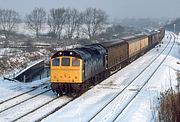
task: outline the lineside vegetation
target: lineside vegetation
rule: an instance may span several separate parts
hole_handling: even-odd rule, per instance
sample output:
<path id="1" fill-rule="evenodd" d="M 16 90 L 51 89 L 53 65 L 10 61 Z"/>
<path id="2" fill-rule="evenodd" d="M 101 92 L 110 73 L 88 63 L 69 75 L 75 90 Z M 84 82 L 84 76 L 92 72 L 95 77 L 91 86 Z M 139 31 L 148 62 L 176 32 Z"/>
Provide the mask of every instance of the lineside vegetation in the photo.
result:
<path id="1" fill-rule="evenodd" d="M 180 73 L 178 70 L 177 75 L 177 80 L 178 82 L 177 87 L 177 91 L 175 91 L 171 88 L 163 93 L 161 93 L 160 102 L 159 117 L 159 121 L 162 122 L 180 122 L 180 85 L 179 87 L 180 83 Z"/>

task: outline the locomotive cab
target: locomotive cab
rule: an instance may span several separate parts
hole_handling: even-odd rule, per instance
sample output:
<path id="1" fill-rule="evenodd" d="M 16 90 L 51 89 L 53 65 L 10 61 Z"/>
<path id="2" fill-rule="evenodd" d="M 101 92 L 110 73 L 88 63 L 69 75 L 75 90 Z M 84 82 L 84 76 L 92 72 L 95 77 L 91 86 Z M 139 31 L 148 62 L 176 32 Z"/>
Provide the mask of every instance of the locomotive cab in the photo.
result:
<path id="1" fill-rule="evenodd" d="M 57 56 L 52 56 L 51 61 L 51 71 L 50 69 L 51 75 L 51 79 L 50 79 L 52 83 L 82 83 L 83 81 L 84 74 L 83 73 L 83 60 L 81 58 L 74 55 L 74 52 L 70 52 L 72 51 L 68 52 L 59 52 L 59 55 Z"/>

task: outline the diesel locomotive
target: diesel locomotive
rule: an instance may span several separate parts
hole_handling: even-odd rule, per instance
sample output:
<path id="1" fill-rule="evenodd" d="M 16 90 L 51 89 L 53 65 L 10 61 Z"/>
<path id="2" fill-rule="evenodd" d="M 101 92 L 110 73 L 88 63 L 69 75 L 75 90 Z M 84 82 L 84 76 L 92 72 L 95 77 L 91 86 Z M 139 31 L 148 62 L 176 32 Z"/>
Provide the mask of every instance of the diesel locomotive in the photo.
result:
<path id="1" fill-rule="evenodd" d="M 151 49 L 160 42 L 163 38 L 165 34 L 165 28 L 161 28 L 157 31 L 153 31 L 149 33 L 143 34 L 138 34 L 114 40 L 109 40 L 105 42 L 88 45 L 82 47 L 66 50 L 58 51 L 51 57 L 50 62 L 50 77 L 51 87 L 53 91 L 60 95 L 66 94 L 70 94 L 75 93 L 73 94 L 79 95 L 85 91 L 92 86 L 97 84 L 111 75 L 112 73 L 117 71 L 124 67 Z"/>

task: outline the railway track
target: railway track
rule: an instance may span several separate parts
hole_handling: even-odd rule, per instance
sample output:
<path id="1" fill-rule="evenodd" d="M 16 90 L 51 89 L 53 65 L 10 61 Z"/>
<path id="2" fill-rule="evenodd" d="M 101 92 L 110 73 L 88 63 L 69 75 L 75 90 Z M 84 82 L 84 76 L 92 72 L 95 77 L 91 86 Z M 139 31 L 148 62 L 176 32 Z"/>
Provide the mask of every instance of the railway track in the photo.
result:
<path id="1" fill-rule="evenodd" d="M 47 83 L 44 83 L 40 85 L 32 88 L 32 89 L 29 90 L 24 92 L 11 97 L 4 100 L 0 101 L 0 105 L 4 103 L 19 97 L 34 91 L 41 87 L 47 87 Z"/>
<path id="2" fill-rule="evenodd" d="M 16 106 L 25 102 L 38 96 L 50 91 L 52 89 L 47 89 L 49 90 L 43 90 L 39 93 L 31 93 L 35 95 L 30 96 L 32 95 L 30 95 L 26 96 L 28 95 L 24 96 L 26 95 L 23 96 L 23 95 L 19 97 L 17 97 L 8 101 L 3 104 L 0 105 L 0 113 L 1 113 L 10 109 Z M 37 92 L 36 90 L 35 92 Z"/>
<path id="3" fill-rule="evenodd" d="M 58 97 L 50 90 L 52 89 L 46 89 L 40 88 L 33 91 L 27 93 L 7 100 L 0 104 L 0 121 L 19 121 L 23 122 L 29 120 L 26 118 L 30 118 L 31 119 L 31 121 L 33 116 L 34 121 L 39 121 L 50 115 L 60 109 L 66 105 L 70 102 L 74 100 L 77 97 L 72 98 L 68 97 L 61 96 L 63 97 Z M 47 110 L 45 111 L 42 113 L 43 110 Z M 39 115 L 41 116 L 36 116 Z M 37 102 L 37 106 L 36 104 Z M 26 108 L 27 106 L 27 110 Z M 42 114 L 39 114 L 40 113 Z M 9 116 L 10 115 L 12 116 Z"/>
<path id="4" fill-rule="evenodd" d="M 16 122 L 14 121 L 18 122 L 31 121 L 40 121 L 45 118 L 62 108 L 66 105 L 71 102 L 75 99 L 76 99 L 76 97 L 72 98 L 68 98 L 67 96 L 64 96 L 60 97 L 56 97 L 46 102 L 45 102 L 37 107 L 36 107 L 29 111 L 24 113 L 21 115 L 15 118 L 15 119 L 13 118 L 9 121 Z M 46 111 L 43 111 L 44 110 Z M 38 115 L 40 116 L 37 116 Z"/>
<path id="5" fill-rule="evenodd" d="M 43 83 L 45 84 L 42 84 L 38 86 L 34 87 L 31 89 L 25 92 L 19 94 L 7 99 L 0 102 L 0 122 L 3 117 L 3 114 L 12 110 L 15 108 L 17 108 L 17 107 L 22 105 L 20 104 L 25 104 L 27 102 L 32 100 L 33 99 L 38 98 L 38 97 L 43 95 L 49 92 L 51 92 L 51 89 L 48 88 L 47 83 Z M 12 114 L 14 114 L 13 112 Z M 2 114 L 2 118 L 1 116 Z"/>
<path id="6" fill-rule="evenodd" d="M 53 94 L 49 88 L 49 90 L 45 90 L 45 91 L 36 95 L 31 98 L 29 98 L 18 103 L 9 107 L 8 107 L 1 111 L 0 116 L 0 121 L 13 121 L 20 117 L 25 115 L 31 111 L 37 109 L 37 108 L 42 106 L 43 105 L 47 104 L 53 100 L 58 98 L 54 95 Z"/>
<path id="7" fill-rule="evenodd" d="M 135 98 L 144 87 L 153 75 L 161 65 L 167 57 L 171 51 L 173 46 L 175 42 L 175 38 L 173 39 L 173 43 L 170 49 L 166 55 L 156 68 L 151 74 L 146 81 L 141 84 L 141 86 L 140 86 L 136 84 L 139 87 L 135 87 L 134 88 L 133 83 L 138 80 L 138 78 L 142 76 L 145 72 L 148 73 L 145 71 L 148 71 L 148 68 L 153 65 L 160 56 L 161 54 L 165 52 L 172 39 L 172 36 L 171 39 L 166 46 L 154 60 L 146 67 L 142 70 L 138 76 L 137 76 L 129 83 L 114 97 L 102 108 L 92 117 L 88 120 L 94 122 L 92 121 L 102 120 L 103 117 L 106 121 L 108 117 L 105 116 L 106 113 L 106 115 L 108 114 L 104 111 L 108 111 L 108 109 L 112 108 L 113 104 L 117 104 L 114 101 L 116 100 L 117 103 L 117 99 L 121 99 L 122 100 L 120 101 L 125 103 L 121 105 L 123 106 L 118 106 L 121 107 L 117 109 L 121 110 L 117 116 L 112 120 L 109 121 L 115 121 L 117 118 L 126 108 Z M 133 91 L 132 92 L 131 97 L 128 97 L 127 95 L 129 90 Z M 123 95 L 122 94 L 127 92 L 127 94 Z M 123 101 L 128 100 L 128 102 L 125 102 Z"/>
<path id="8" fill-rule="evenodd" d="M 57 99 L 59 98 L 57 97 L 55 98 L 51 99 L 53 100 L 48 101 L 41 105 L 26 113 L 25 113 L 22 115 L 11 121 L 16 121 L 28 115 L 29 114 L 30 114 L 44 106 L 47 105 Z"/>
<path id="9" fill-rule="evenodd" d="M 65 106 L 66 105 L 76 99 L 76 97 L 72 98 L 68 98 L 65 96 L 61 96 L 63 97 L 58 97 L 52 100 L 47 103 L 46 103 L 31 111 L 18 118 L 12 121 L 23 122 L 31 119 L 31 121 L 40 121 L 52 114 L 54 113 Z M 37 114 L 42 113 L 43 111 L 43 115 L 37 117 Z"/>
<path id="10" fill-rule="evenodd" d="M 170 49 L 165 57 L 160 63 L 156 69 L 155 67 L 155 69 L 148 79 L 146 81 L 140 88 L 132 98 L 127 104 L 128 105 L 124 106 L 124 108 L 117 114 L 119 115 L 115 117 L 113 121 L 116 121 L 117 119 L 128 106 L 136 97 L 141 91 L 148 82 L 153 76 L 156 72 L 166 59 L 167 57 L 170 53 L 175 43 L 175 37 L 173 34 L 174 38 L 173 40 L 174 40 L 172 45 Z"/>

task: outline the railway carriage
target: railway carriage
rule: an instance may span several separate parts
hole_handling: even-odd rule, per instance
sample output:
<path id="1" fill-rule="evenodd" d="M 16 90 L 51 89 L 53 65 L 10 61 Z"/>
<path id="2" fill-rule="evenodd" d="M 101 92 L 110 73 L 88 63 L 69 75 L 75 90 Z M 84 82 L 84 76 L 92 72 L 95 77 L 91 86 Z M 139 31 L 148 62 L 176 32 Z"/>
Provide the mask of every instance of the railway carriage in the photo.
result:
<path id="1" fill-rule="evenodd" d="M 120 39 L 116 39 L 116 40 L 107 41 L 107 42 L 100 43 L 106 50 L 106 69 L 111 72 L 112 71 L 114 71 L 122 68 L 127 65 L 128 54 L 128 50 L 127 50 L 128 45 L 124 40 Z"/>
<path id="2" fill-rule="evenodd" d="M 140 41 L 140 49 L 141 55 L 145 53 L 148 49 L 148 44 L 149 44 L 148 40 L 148 36 L 147 36 L 144 34 L 137 34 L 136 36 Z"/>
<path id="3" fill-rule="evenodd" d="M 137 34 L 133 36 L 130 36 L 122 38 L 124 40 L 128 43 L 128 54 L 129 62 L 131 62 L 137 58 L 141 55 L 145 53 L 147 51 L 148 47 L 148 37 L 144 34 Z"/>
<path id="4" fill-rule="evenodd" d="M 158 42 L 159 39 L 157 31 L 152 31 L 148 33 L 145 34 L 148 36 L 148 50 L 152 49 L 154 46 L 155 48 L 155 46 Z"/>
<path id="5" fill-rule="evenodd" d="M 165 28 L 162 27 L 158 29 L 159 33 L 158 37 L 159 35 L 159 42 L 162 40 L 165 34 Z"/>
<path id="6" fill-rule="evenodd" d="M 128 56 L 129 62 L 131 62 L 137 58 L 140 52 L 141 47 L 140 46 L 140 40 L 135 36 L 130 36 L 122 38 L 122 39 L 126 41 L 128 45 Z"/>

